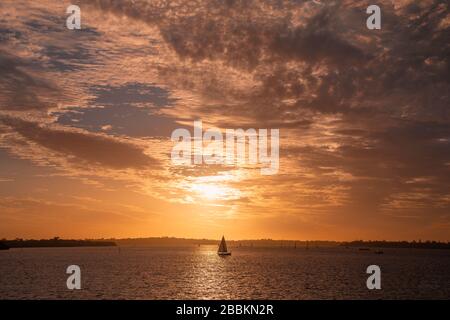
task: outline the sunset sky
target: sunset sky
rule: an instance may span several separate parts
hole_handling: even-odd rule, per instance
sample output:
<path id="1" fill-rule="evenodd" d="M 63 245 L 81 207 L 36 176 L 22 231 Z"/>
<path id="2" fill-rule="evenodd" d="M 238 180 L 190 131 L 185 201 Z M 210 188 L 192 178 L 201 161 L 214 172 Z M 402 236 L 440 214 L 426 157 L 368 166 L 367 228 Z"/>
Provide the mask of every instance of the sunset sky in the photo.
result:
<path id="1" fill-rule="evenodd" d="M 352 240 L 356 239 L 425 240 L 450 240 L 450 15 L 447 1 L 311 1 L 253 0 L 167 1 L 133 0 L 64 1 L 46 0 L 34 1 L 2 0 L 0 4 L 0 238 L 79 238 L 171 236 L 181 237 L 246 239 L 251 238 Z M 200 165 L 175 167 L 170 160 L 172 131 L 180 127 L 192 131 L 193 120 L 202 120 L 203 127 L 280 129 L 280 166 L 277 174 L 266 176 L 253 166 Z M 81 30 L 66 29 L 66 7 L 72 3 L 81 6 Z M 366 8 L 377 3 L 382 9 L 382 30 L 368 30 Z"/>

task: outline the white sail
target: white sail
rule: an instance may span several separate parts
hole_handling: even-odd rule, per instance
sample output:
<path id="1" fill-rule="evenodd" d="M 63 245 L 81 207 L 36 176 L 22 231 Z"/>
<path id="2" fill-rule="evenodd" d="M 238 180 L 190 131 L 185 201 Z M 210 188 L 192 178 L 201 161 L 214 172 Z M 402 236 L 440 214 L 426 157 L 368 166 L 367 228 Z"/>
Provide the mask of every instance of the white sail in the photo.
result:
<path id="1" fill-rule="evenodd" d="M 223 235 L 221 242 L 219 246 L 218 252 L 227 252 L 227 248 L 224 236 Z"/>

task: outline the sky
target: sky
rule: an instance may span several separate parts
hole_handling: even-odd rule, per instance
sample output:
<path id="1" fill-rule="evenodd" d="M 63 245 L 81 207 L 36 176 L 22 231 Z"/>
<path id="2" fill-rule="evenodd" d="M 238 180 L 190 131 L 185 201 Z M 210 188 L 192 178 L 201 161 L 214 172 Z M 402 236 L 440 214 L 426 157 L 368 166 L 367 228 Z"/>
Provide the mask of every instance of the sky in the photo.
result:
<path id="1" fill-rule="evenodd" d="M 450 44 L 450 14 L 447 1 L 330 1 L 272 0 L 148 1 L 142 0 L 52 1 L 1 0 L 0 13 L 0 238 L 91 238 L 163 236 L 244 239 L 253 238 L 339 240 L 372 239 L 450 241 Z M 201 120 L 204 128 L 280 129 L 279 170 L 275 175 L 262 175 L 257 167 L 248 165 L 200 164 L 182 167 L 171 163 L 172 131 L 181 127 L 191 131 L 194 120 Z M 66 7 L 75 3 L 81 8 L 81 30 L 66 29 Z M 372 4 L 380 5 L 382 18 L 381 30 L 368 30 L 366 8 Z"/>

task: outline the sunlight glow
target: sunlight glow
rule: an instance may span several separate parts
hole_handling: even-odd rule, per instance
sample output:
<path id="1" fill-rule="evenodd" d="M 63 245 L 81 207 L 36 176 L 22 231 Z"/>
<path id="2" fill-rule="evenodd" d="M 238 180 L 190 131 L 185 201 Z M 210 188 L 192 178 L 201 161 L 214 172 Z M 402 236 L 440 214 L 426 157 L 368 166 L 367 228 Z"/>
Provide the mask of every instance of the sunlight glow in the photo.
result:
<path id="1" fill-rule="evenodd" d="M 212 183 L 203 183 L 198 184 L 193 184 L 190 189 L 198 196 L 207 200 L 225 200 L 238 197 L 238 191 L 230 187 Z"/>

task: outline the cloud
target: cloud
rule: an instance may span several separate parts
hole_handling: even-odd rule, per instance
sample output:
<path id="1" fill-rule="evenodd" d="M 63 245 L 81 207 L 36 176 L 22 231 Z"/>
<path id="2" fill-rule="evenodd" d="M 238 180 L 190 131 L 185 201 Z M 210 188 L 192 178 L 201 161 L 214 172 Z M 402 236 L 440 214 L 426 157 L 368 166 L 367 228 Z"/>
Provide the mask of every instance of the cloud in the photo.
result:
<path id="1" fill-rule="evenodd" d="M 355 118 L 370 117 L 374 114 L 384 117 L 411 117 L 432 120 L 437 113 L 449 114 L 444 105 L 448 98 L 448 47 L 440 45 L 445 42 L 446 34 L 440 26 L 447 15 L 438 0 L 414 9 L 414 3 L 395 8 L 390 1 L 383 2 L 383 28 L 378 34 L 366 29 L 365 3 L 354 2 L 313 5 L 309 1 L 294 3 L 289 2 L 253 1 L 247 2 L 199 1 L 194 6 L 178 1 L 167 7 L 164 1 L 124 1 L 120 3 L 107 1 L 88 1 L 104 12 L 110 12 L 158 29 L 165 46 L 176 54 L 176 60 L 167 54 L 167 63 L 159 64 L 159 79 L 174 89 L 187 90 L 199 96 L 199 103 L 166 111 L 199 118 L 203 117 L 228 119 L 230 125 L 238 119 L 241 123 L 251 125 L 276 119 L 289 125 L 292 119 L 309 121 L 314 113 L 341 114 Z M 414 23 L 410 23 L 407 14 L 412 10 L 417 13 Z M 415 45 L 421 43 L 420 49 Z"/>
<path id="2" fill-rule="evenodd" d="M 157 165 L 157 161 L 144 153 L 142 148 L 132 143 L 103 135 L 65 129 L 54 129 L 49 127 L 41 126 L 36 123 L 15 118 L 4 118 L 0 121 L 10 128 L 28 141 L 35 143 L 52 151 L 74 158 L 73 161 L 83 161 L 100 166 L 104 166 L 108 168 L 117 169 L 135 168 L 136 169 L 153 167 Z"/>
<path id="3" fill-rule="evenodd" d="M 37 110 L 45 110 L 56 106 L 58 102 L 63 99 L 59 88 L 44 78 L 35 73 L 26 70 L 28 64 L 24 60 L 5 52 L 0 51 L 0 72 L 2 75 L 0 79 L 0 110 L 12 110 L 16 111 Z"/>

